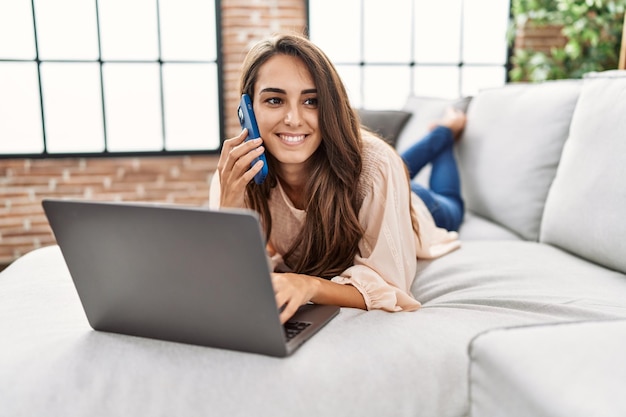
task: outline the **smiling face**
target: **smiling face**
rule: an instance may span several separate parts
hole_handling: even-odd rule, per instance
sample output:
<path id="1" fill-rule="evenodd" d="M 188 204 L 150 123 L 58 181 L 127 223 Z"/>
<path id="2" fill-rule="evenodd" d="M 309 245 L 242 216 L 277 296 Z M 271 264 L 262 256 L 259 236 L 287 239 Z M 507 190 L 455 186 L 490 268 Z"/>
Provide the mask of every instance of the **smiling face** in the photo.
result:
<path id="1" fill-rule="evenodd" d="M 260 67 L 254 89 L 253 107 L 264 145 L 280 164 L 275 168 L 284 174 L 305 172 L 307 162 L 319 146 L 322 140 L 319 128 L 317 91 L 311 75 L 304 63 L 300 58 L 282 54 L 278 54 L 270 58 Z"/>

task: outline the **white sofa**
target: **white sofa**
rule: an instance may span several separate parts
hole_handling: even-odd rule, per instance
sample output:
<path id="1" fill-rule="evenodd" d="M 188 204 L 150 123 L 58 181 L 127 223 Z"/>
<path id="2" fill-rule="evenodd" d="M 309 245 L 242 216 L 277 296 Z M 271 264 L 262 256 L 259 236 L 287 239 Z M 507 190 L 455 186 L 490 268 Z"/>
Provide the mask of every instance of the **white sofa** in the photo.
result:
<path id="1" fill-rule="evenodd" d="M 91 331 L 57 246 L 38 249 L 17 260 L 0 275 L 0 416 L 437 416 L 626 416 L 626 132 L 626 72 L 609 71 L 578 80 L 554 81 L 529 85 L 513 85 L 481 91 L 469 102 L 467 127 L 457 149 L 468 213 L 461 231 L 463 248 L 435 261 L 418 260 L 418 272 L 412 291 L 424 305 L 420 311 L 408 313 L 368 312 L 346 308 L 319 333 L 287 359 Z M 448 102 L 411 96 L 405 109 L 413 114 L 396 139 L 400 150 L 422 134 L 427 121 Z"/>

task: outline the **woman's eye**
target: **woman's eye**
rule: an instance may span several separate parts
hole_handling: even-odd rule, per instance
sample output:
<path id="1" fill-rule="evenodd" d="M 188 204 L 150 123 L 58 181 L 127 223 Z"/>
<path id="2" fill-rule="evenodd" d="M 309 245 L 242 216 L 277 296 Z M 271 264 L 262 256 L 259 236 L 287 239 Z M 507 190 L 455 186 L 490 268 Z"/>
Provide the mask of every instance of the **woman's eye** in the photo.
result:
<path id="1" fill-rule="evenodd" d="M 265 101 L 269 104 L 276 105 L 281 103 L 281 100 L 278 98 L 270 98 Z"/>
<path id="2" fill-rule="evenodd" d="M 304 101 L 304 104 L 307 105 L 317 107 L 318 101 L 318 99 L 316 98 L 309 98 Z"/>

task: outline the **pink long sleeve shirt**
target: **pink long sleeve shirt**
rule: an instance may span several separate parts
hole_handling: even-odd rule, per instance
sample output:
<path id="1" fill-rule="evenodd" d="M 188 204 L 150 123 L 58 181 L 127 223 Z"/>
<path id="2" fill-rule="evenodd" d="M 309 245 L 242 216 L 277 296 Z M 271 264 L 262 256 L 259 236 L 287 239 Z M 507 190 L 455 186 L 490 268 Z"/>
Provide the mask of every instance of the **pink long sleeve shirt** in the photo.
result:
<path id="1" fill-rule="evenodd" d="M 380 309 L 388 311 L 409 311 L 419 309 L 420 304 L 411 293 L 410 289 L 416 274 L 417 258 L 431 259 L 439 257 L 461 247 L 457 233 L 437 227 L 429 211 L 421 199 L 410 191 L 403 162 L 395 150 L 383 141 L 364 132 L 363 139 L 363 167 L 358 190 L 362 203 L 358 216 L 365 233 L 359 244 L 353 265 L 331 280 L 336 283 L 353 285 L 363 296 L 368 309 Z M 275 270 L 285 272 L 290 270 L 282 261 L 282 255 L 286 253 L 298 237 L 306 217 L 306 211 L 295 208 L 279 183 L 270 194 L 269 204 L 272 220 L 270 243 L 277 252 L 271 259 Z M 219 176 L 215 173 L 211 186 L 209 203 L 211 208 L 219 208 Z M 419 224 L 419 240 L 413 229 L 409 209 L 409 198 L 416 213 Z"/>

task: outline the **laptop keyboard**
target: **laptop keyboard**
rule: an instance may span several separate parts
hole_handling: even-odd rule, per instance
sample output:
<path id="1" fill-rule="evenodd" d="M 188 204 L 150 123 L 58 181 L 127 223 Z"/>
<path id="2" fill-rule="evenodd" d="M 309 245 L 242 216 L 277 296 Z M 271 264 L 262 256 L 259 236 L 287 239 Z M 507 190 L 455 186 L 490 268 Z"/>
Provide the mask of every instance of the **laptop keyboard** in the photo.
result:
<path id="1" fill-rule="evenodd" d="M 310 322 L 298 321 L 293 321 L 291 320 L 286 322 L 283 326 L 285 331 L 285 335 L 288 341 L 292 339 L 312 324 Z"/>

